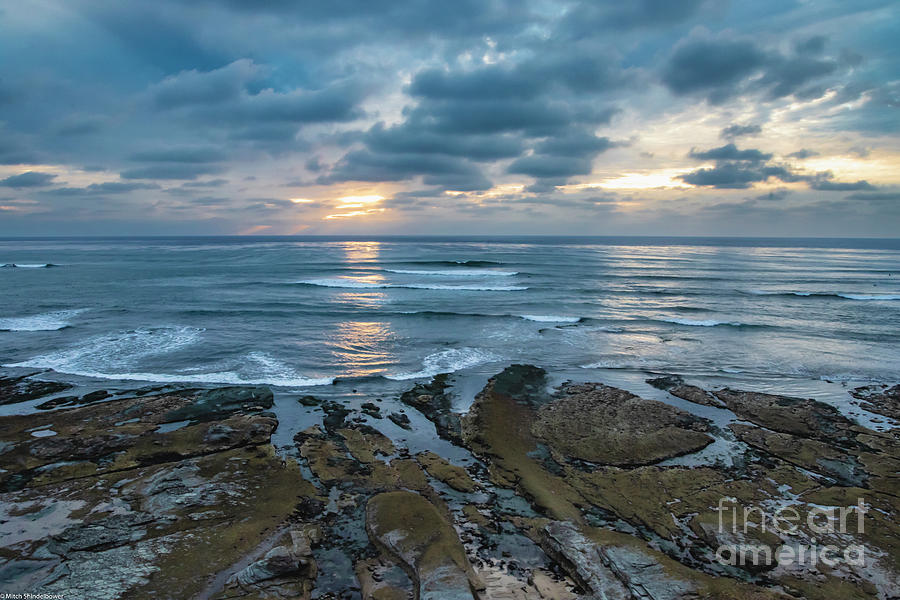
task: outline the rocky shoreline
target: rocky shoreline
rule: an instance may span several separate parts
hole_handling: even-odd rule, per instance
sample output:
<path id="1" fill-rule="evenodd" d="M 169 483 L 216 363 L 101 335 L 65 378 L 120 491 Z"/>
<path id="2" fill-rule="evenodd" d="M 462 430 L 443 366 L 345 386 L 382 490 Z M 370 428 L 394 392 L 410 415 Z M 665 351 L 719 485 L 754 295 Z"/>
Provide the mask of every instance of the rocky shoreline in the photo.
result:
<path id="1" fill-rule="evenodd" d="M 465 414 L 455 413 L 447 376 L 438 376 L 399 395 L 392 412 L 374 398 L 357 409 L 309 395 L 292 399 L 320 415 L 318 422 L 295 433 L 291 447 L 275 449 L 271 438 L 279 425 L 271 390 L 257 386 L 204 389 L 149 388 L 122 395 L 94 392 L 79 396 L 67 385 L 41 379 L 41 373 L 0 378 L 0 404 L 35 403 L 33 412 L 0 418 L 0 593 L 61 594 L 61 598 L 231 598 L 496 599 L 897 598 L 900 593 L 900 386 L 869 386 L 851 391 L 859 407 L 884 418 L 883 432 L 864 427 L 832 406 L 815 400 L 729 389 L 703 389 L 672 375 L 647 381 L 670 396 L 672 403 L 648 399 L 602 383 L 566 383 L 552 387 L 543 368 L 514 364 L 490 379 Z M 396 433 L 411 428 L 409 414 L 429 419 L 442 446 L 413 452 Z M 736 449 L 729 460 L 690 465 L 683 460 L 724 439 Z M 784 560 L 783 551 L 812 548 L 815 560 Z M 721 411 L 726 427 L 701 415 Z"/>

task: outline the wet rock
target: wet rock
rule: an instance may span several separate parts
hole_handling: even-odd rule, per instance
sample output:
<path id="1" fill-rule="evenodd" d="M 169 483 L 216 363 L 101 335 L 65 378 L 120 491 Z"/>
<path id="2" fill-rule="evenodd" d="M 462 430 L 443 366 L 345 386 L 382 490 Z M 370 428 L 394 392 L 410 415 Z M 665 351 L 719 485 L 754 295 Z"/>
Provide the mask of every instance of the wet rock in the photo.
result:
<path id="1" fill-rule="evenodd" d="M 42 403 L 36 406 L 37 409 L 46 410 L 57 408 L 77 406 L 91 404 L 96 402 L 100 402 L 108 398 L 112 397 L 112 394 L 105 390 L 100 390 L 86 394 L 82 397 L 72 396 L 68 396 L 58 397 Z"/>
<path id="2" fill-rule="evenodd" d="M 364 463 L 372 463 L 376 461 L 376 455 L 389 456 L 395 452 L 394 446 L 390 439 L 371 427 L 364 425 L 358 425 L 353 428 L 338 429 L 336 433 L 344 438 L 345 444 L 352 455 L 358 460 Z"/>
<path id="3" fill-rule="evenodd" d="M 757 449 L 798 466 L 829 477 L 841 485 L 850 486 L 865 487 L 869 476 L 855 456 L 818 440 L 770 431 L 757 427 L 740 424 L 731 424 L 730 428 L 740 440 Z"/>
<path id="4" fill-rule="evenodd" d="M 366 402 L 361 405 L 362 412 L 372 417 L 372 418 L 379 419 L 383 418 L 380 411 L 380 407 L 375 404 L 370 402 Z"/>
<path id="5" fill-rule="evenodd" d="M 0 377 L 0 405 L 5 405 L 25 402 L 49 395 L 58 393 L 71 388 L 70 384 L 52 381 L 44 381 L 32 379 L 33 374 L 19 377 Z"/>
<path id="6" fill-rule="evenodd" d="M 278 578 L 287 577 L 314 580 L 316 573 L 316 564 L 312 554 L 311 544 L 318 541 L 318 530 L 313 528 L 295 528 L 290 531 L 291 544 L 278 546 L 271 549 L 260 559 L 255 561 L 233 576 L 231 582 L 247 587 Z"/>
<path id="7" fill-rule="evenodd" d="M 752 392 L 736 391 L 728 388 L 714 392 L 715 396 L 724 402 L 726 406 L 740 418 L 774 431 L 809 438 L 815 438 L 831 444 L 856 446 L 855 440 L 856 424 L 832 406 L 815 400 Z"/>
<path id="8" fill-rule="evenodd" d="M 531 430 L 536 417 L 535 409 L 528 400 L 538 388 L 542 388 L 545 376 L 543 370 L 528 366 L 513 365 L 489 380 L 461 421 L 463 441 L 468 448 L 487 463 L 491 481 L 499 485 L 515 489 L 545 512 L 557 519 L 580 520 L 582 515 L 575 505 L 580 499 L 577 493 L 562 479 L 548 472 L 534 453 L 540 443 Z M 525 393 L 525 397 L 521 398 L 497 391 L 497 382 L 502 382 L 501 390 Z"/>
<path id="9" fill-rule="evenodd" d="M 48 545 L 48 551 L 61 556 L 68 556 L 75 552 L 89 551 L 93 552 L 100 551 L 133 543 L 142 539 L 147 535 L 146 527 L 156 519 L 150 514 L 142 512 L 133 512 L 121 515 L 115 515 L 86 524 L 80 524 L 69 528 L 59 534 L 52 537 Z"/>
<path id="10" fill-rule="evenodd" d="M 352 411 L 339 403 L 331 401 L 326 401 L 321 406 L 326 415 L 323 419 L 323 426 L 327 432 L 332 433 L 339 428 L 346 426 L 346 418 Z"/>
<path id="11" fill-rule="evenodd" d="M 393 412 L 388 415 L 388 418 L 398 426 L 404 429 L 410 430 L 411 426 L 409 417 L 405 414 L 396 412 Z"/>
<path id="12" fill-rule="evenodd" d="M 492 379 L 492 388 L 495 393 L 516 398 L 519 402 L 525 402 L 536 406 L 549 399 L 547 374 L 545 370 L 534 365 L 512 364 Z"/>
<path id="13" fill-rule="evenodd" d="M 309 407 L 319 406 L 320 400 L 313 396 L 309 395 L 299 397 L 298 401 L 301 405 Z"/>
<path id="14" fill-rule="evenodd" d="M 698 404 L 720 408 L 725 408 L 724 403 L 717 398 L 711 393 L 696 386 L 685 384 L 683 380 L 680 376 L 666 376 L 658 378 L 645 380 L 647 383 L 655 387 L 666 391 L 676 397 Z"/>
<path id="15" fill-rule="evenodd" d="M 268 387 L 226 387 L 209 390 L 194 391 L 188 390 L 180 393 L 192 397 L 193 401 L 166 414 L 164 422 L 175 422 L 185 420 L 208 421 L 220 419 L 234 413 L 240 412 L 245 414 L 270 409 L 274 403 L 274 395 Z"/>
<path id="16" fill-rule="evenodd" d="M 355 569 L 359 581 L 363 600 L 411 600 L 414 596 L 411 581 L 404 571 L 398 566 L 390 561 L 372 559 L 358 562 Z"/>
<path id="17" fill-rule="evenodd" d="M 444 519 L 433 504 L 420 495 L 412 492 L 399 491 L 379 494 L 369 500 L 366 510 L 366 527 L 372 541 L 391 557 L 403 564 L 416 583 L 418 600 L 475 600 L 472 582 L 474 578 L 463 548 L 452 527 Z"/>
<path id="18" fill-rule="evenodd" d="M 632 466 L 656 463 L 666 459 L 700 450 L 714 440 L 704 432 L 707 428 L 706 421 L 661 402 L 641 398 L 624 390 L 598 384 L 563 387 L 560 399 L 545 404 L 539 409 L 533 431 L 555 454 L 599 464 L 625 466 Z"/>
<path id="19" fill-rule="evenodd" d="M 5 454 L 6 471 L 0 475 L 0 489 L 19 489 L 25 485 L 42 485 L 52 482 L 163 462 L 170 462 L 238 447 L 266 444 L 277 425 L 277 419 L 260 412 L 262 406 L 253 404 L 263 396 L 255 389 L 227 388 L 217 394 L 205 390 L 197 396 L 182 392 L 177 394 L 112 400 L 53 412 L 0 418 L 0 439 L 13 445 Z M 174 426 L 166 425 L 173 414 L 180 416 L 195 415 L 198 420 L 178 422 Z M 52 431 L 53 435 L 36 437 L 31 433 L 36 429 Z M 234 412 L 246 404 L 248 414 Z"/>
<path id="20" fill-rule="evenodd" d="M 0 421 L 0 436 L 12 435 L 18 442 L 5 456 L 10 460 L 6 473 L 0 474 L 0 489 L 17 489 L 24 485 L 43 485 L 52 482 L 141 466 L 181 460 L 238 447 L 266 444 L 277 425 L 277 420 L 270 417 L 251 415 L 234 415 L 221 422 L 204 422 L 166 432 L 157 431 L 158 425 L 151 421 L 138 421 L 112 429 L 122 433 L 105 433 L 105 422 L 119 418 L 111 414 L 117 407 L 114 401 L 97 405 L 48 413 L 57 416 L 59 422 L 53 425 L 54 437 L 29 438 L 27 432 L 28 420 L 16 421 L 14 416 Z"/>
<path id="21" fill-rule="evenodd" d="M 431 476 L 445 483 L 454 489 L 461 492 L 468 493 L 474 492 L 478 486 L 472 479 L 466 470 L 461 467 L 452 464 L 433 452 L 427 451 L 416 455 L 416 459 L 425 469 Z"/>
<path id="22" fill-rule="evenodd" d="M 632 596 L 608 565 L 610 560 L 604 556 L 598 546 L 583 536 L 572 523 L 555 521 L 545 526 L 543 530 L 542 545 L 550 556 L 563 566 L 573 579 L 585 590 L 589 591 L 594 598 L 610 600 L 630 600 Z"/>
<path id="23" fill-rule="evenodd" d="M 460 442 L 460 423 L 459 416 L 452 411 L 452 398 L 447 391 L 449 374 L 441 374 L 436 376 L 428 384 L 418 383 L 414 387 L 401 395 L 400 400 L 406 404 L 416 409 L 433 422 L 438 433 L 442 437 L 451 441 Z"/>
<path id="24" fill-rule="evenodd" d="M 900 421 L 900 385 L 896 385 L 890 388 L 884 385 L 874 385 L 857 388 L 850 392 L 853 397 L 862 400 L 860 407 L 868 411 L 886 416 L 896 421 Z"/>

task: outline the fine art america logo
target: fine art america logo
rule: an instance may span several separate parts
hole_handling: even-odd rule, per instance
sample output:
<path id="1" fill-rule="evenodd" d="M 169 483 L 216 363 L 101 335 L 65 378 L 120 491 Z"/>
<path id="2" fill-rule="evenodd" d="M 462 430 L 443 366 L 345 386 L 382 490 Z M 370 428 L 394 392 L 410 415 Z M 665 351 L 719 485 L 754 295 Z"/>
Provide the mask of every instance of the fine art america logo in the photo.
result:
<path id="1" fill-rule="evenodd" d="M 838 534 L 855 533 L 864 534 L 864 517 L 868 510 L 863 498 L 859 498 L 856 506 L 834 507 L 806 505 L 805 514 L 793 506 L 783 506 L 770 513 L 759 507 L 739 505 L 734 497 L 719 499 L 718 508 L 718 531 L 721 537 L 742 532 L 746 535 L 752 529 L 761 534 L 772 533 L 780 536 L 805 536 L 801 529 L 805 525 L 807 532 L 813 537 L 794 544 L 785 543 L 774 548 L 764 544 L 737 543 L 720 545 L 716 552 L 716 558 L 722 564 L 734 566 L 780 566 L 801 565 L 814 568 L 820 564 L 830 567 L 840 564 L 855 566 L 865 566 L 865 546 L 858 544 L 841 546 L 817 543 L 816 536 L 832 539 L 839 539 Z"/>

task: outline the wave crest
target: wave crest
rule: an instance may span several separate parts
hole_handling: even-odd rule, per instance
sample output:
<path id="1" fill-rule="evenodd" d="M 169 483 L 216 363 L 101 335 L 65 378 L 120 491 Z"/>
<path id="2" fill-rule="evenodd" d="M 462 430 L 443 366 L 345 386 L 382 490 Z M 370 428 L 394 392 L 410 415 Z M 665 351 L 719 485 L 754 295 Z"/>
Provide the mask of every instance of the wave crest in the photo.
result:
<path id="1" fill-rule="evenodd" d="M 65 310 L 39 314 L 22 317 L 16 317 L 0 318 L 0 331 L 21 332 L 46 331 L 51 331 L 60 330 L 70 326 L 70 319 L 87 309 L 79 309 L 75 310 Z"/>
<path id="2" fill-rule="evenodd" d="M 499 360 L 499 356 L 489 351 L 476 348 L 463 347 L 445 350 L 428 355 L 423 360 L 422 370 L 414 372 L 385 375 L 386 379 L 397 380 L 405 380 L 431 377 L 443 373 L 451 373 L 467 368 Z"/>
<path id="3" fill-rule="evenodd" d="M 363 282 L 347 279 L 314 279 L 294 282 L 298 284 L 325 287 L 355 289 L 385 289 L 389 288 L 400 289 L 418 289 L 452 291 L 520 291 L 529 289 L 524 286 L 463 285 L 427 284 L 408 283 L 404 284 L 376 283 Z"/>

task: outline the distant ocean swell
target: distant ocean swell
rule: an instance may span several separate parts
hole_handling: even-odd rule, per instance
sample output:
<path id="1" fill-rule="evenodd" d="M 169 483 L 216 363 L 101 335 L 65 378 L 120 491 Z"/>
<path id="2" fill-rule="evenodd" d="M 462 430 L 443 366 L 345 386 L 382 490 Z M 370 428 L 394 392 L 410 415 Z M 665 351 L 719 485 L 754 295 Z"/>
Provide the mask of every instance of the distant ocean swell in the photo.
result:
<path id="1" fill-rule="evenodd" d="M 827 292 L 772 291 L 764 290 L 749 290 L 745 292 L 751 295 L 768 296 L 784 296 L 807 297 L 830 298 L 839 298 L 848 300 L 867 301 L 893 301 L 900 300 L 900 294 L 871 294 L 849 293 Z"/>
<path id="2" fill-rule="evenodd" d="M 529 288 L 525 286 L 503 286 L 474 284 L 470 285 L 423 284 L 417 283 L 374 283 L 345 279 L 314 279 L 294 282 L 298 284 L 323 287 L 354 289 L 385 289 L 389 288 L 404 289 L 416 289 L 450 291 L 523 291 Z"/>

